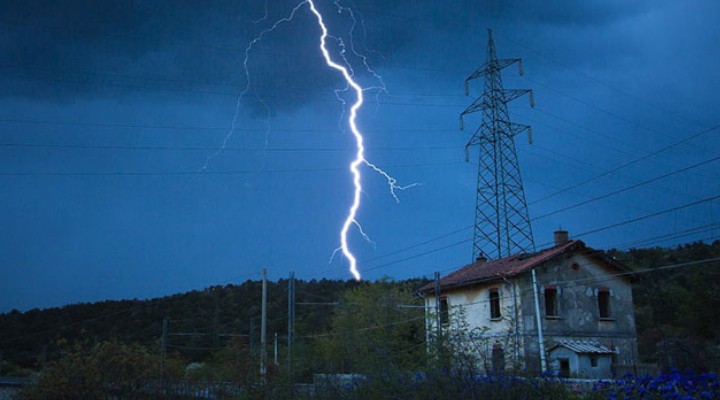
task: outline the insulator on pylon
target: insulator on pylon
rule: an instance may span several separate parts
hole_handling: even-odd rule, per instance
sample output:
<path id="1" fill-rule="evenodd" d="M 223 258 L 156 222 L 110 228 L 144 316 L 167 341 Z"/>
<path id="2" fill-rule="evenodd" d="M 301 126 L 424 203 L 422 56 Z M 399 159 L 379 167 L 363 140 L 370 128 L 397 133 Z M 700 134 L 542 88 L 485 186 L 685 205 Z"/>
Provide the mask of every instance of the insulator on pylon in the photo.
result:
<path id="1" fill-rule="evenodd" d="M 518 72 L 521 77 L 522 75 L 523 77 L 524 73 L 522 65 L 522 61 L 521 58 L 518 62 Z"/>
<path id="2" fill-rule="evenodd" d="M 468 96 L 469 96 L 469 82 L 467 79 L 465 82 L 465 95 Z"/>
<path id="3" fill-rule="evenodd" d="M 465 158 L 466 162 L 469 162 L 469 145 L 468 143 L 465 147 Z"/>
<path id="4" fill-rule="evenodd" d="M 460 121 L 460 130 L 464 130 L 464 119 L 462 114 L 461 114 L 459 119 Z"/>
<path id="5" fill-rule="evenodd" d="M 531 108 L 534 108 L 535 106 L 534 96 L 532 91 L 530 91 L 529 94 L 529 99 Z"/>
<path id="6" fill-rule="evenodd" d="M 534 143 L 533 142 L 532 126 L 528 127 L 528 143 L 530 144 Z"/>

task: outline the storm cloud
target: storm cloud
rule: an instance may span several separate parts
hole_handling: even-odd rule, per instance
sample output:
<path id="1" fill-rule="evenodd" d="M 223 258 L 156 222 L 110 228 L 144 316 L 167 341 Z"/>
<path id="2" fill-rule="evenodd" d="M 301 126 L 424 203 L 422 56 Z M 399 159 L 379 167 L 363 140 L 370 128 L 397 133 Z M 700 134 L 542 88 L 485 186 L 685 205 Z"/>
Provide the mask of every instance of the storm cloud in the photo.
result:
<path id="1" fill-rule="evenodd" d="M 246 46 L 257 34 L 288 13 L 297 2 L 248 0 L 186 1 L 181 4 L 171 1 L 110 1 L 72 0 L 67 1 L 31 0 L 0 2 L 0 54 L 4 55 L 0 68 L 0 96 L 56 101 L 82 97 L 120 98 L 151 93 L 159 99 L 187 95 L 194 98 L 207 94 L 233 97 L 242 91 L 247 83 L 243 64 Z M 572 2 L 496 1 L 478 2 L 465 0 L 451 7 L 441 1 L 419 3 L 407 0 L 392 1 L 368 0 L 340 4 L 354 7 L 356 25 L 347 9 L 342 12 L 333 4 L 320 4 L 321 9 L 333 17 L 330 21 L 333 33 L 367 57 L 370 66 L 383 66 L 390 55 L 396 64 L 408 65 L 414 61 L 413 53 L 433 37 L 460 25 L 475 26 L 478 20 L 493 24 L 527 24 L 538 27 L 538 35 L 553 35 L 552 29 L 570 26 L 589 26 L 602 27 L 645 10 L 649 6 L 633 2 Z M 305 103 L 328 98 L 334 89 L 343 88 L 339 78 L 316 66 L 320 63 L 315 23 L 306 7 L 299 10 L 293 23 L 284 24 L 253 47 L 249 61 L 250 89 L 245 105 L 265 114 L 259 99 L 274 112 L 294 109 Z M 433 21 L 419 30 L 417 21 Z M 358 61 L 348 49 L 346 54 L 355 65 Z M 356 68 L 358 75 L 367 72 Z"/>

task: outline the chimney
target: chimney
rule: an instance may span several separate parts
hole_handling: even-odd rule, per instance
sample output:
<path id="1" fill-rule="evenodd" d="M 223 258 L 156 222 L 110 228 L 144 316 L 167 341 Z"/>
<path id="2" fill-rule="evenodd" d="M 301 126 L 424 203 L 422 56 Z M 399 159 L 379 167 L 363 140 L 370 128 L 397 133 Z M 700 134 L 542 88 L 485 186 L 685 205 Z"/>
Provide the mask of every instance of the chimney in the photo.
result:
<path id="1" fill-rule="evenodd" d="M 478 265 L 482 265 L 486 263 L 487 261 L 487 259 L 485 255 L 483 253 L 476 258 L 475 264 Z"/>
<path id="2" fill-rule="evenodd" d="M 560 229 L 554 232 L 554 241 L 556 246 L 559 246 L 564 244 L 568 242 L 569 240 L 569 235 L 567 230 L 564 230 Z"/>

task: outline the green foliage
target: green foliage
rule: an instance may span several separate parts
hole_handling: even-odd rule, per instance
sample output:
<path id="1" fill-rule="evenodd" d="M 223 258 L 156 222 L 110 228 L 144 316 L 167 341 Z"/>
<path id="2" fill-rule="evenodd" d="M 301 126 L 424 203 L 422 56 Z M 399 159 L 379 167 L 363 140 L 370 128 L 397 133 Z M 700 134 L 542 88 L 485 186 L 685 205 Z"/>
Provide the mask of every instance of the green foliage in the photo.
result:
<path id="1" fill-rule="evenodd" d="M 170 341 L 171 347 L 191 362 L 206 362 L 211 360 L 214 352 L 224 347 L 228 339 L 219 337 L 218 333 L 248 334 L 252 333 L 255 343 L 259 343 L 261 282 L 249 280 L 239 285 L 214 286 L 208 288 L 151 300 L 126 300 L 79 304 L 41 310 L 35 309 L 25 312 L 13 311 L 0 315 L 0 348 L 4 353 L 5 364 L 13 363 L 19 372 L 40 368 L 43 357 L 50 359 L 58 356 L 61 349 L 54 344 L 60 339 L 101 341 L 118 338 L 128 343 L 136 343 L 150 349 L 159 349 L 159 339 L 162 333 L 162 320 L 168 317 L 170 333 L 187 332 L 198 334 L 191 336 L 171 336 Z M 342 292 L 357 285 L 356 281 L 324 280 L 296 281 L 297 302 L 337 300 Z M 287 329 L 287 280 L 268 283 L 268 332 L 283 334 Z M 297 332 L 328 332 L 331 323 L 327 309 L 315 308 L 303 313 L 296 323 Z M 249 332 L 251 320 L 254 320 L 253 332 Z"/>
<path id="2" fill-rule="evenodd" d="M 665 369 L 672 367 L 693 369 L 697 371 L 720 370 L 720 355 L 717 350 L 720 339 L 720 262 L 673 268 L 664 268 L 664 266 L 682 264 L 695 261 L 720 257 L 720 240 L 711 244 L 693 243 L 670 249 L 660 248 L 632 249 L 625 252 L 611 251 L 614 256 L 634 270 L 642 271 L 633 289 L 640 355 L 649 361 L 657 362 Z"/>
<path id="3" fill-rule="evenodd" d="M 158 355 L 151 354 L 138 345 L 129 345 L 113 340 L 91 345 L 85 344 L 68 345 L 64 343 L 59 344 L 63 350 L 61 358 L 48 364 L 39 374 L 34 384 L 27 388 L 24 394 L 28 400 L 99 399 L 113 398 L 118 399 L 131 399 L 144 398 L 148 385 L 160 381 L 162 377 L 176 377 L 180 371 L 176 363 L 161 359 Z"/>
<path id="4" fill-rule="evenodd" d="M 315 348 L 323 363 L 321 371 L 340 373 L 365 373 L 396 368 L 401 369 L 413 369 L 423 364 L 424 352 L 424 314 L 421 308 L 412 308 L 423 304 L 415 297 L 413 288 L 383 281 L 357 287 L 345 292 L 334 311 L 331 334 L 316 338 Z"/>

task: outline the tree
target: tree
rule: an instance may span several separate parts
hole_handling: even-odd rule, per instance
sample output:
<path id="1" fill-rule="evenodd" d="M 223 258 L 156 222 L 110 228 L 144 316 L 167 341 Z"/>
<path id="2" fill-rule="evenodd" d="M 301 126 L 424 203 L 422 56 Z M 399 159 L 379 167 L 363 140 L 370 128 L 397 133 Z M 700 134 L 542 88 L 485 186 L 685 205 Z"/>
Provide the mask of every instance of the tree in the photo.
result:
<path id="1" fill-rule="evenodd" d="M 316 338 L 316 347 L 324 362 L 325 370 L 330 372 L 371 374 L 396 368 L 405 369 L 415 369 L 422 366 L 425 352 L 424 341 L 424 314 L 421 309 L 402 307 L 409 305 L 421 305 L 409 285 L 401 286 L 384 280 L 379 282 L 360 286 L 345 292 L 334 312 L 331 334 Z"/>
<path id="2" fill-rule="evenodd" d="M 68 345 L 64 342 L 60 344 L 63 349 L 61 358 L 48 364 L 40 373 L 35 383 L 27 389 L 25 395 L 28 400 L 103 399 L 110 397 L 116 399 L 139 399 L 151 394 L 149 388 L 158 383 L 161 377 L 160 356 L 151 354 L 138 345 L 130 345 L 114 340 L 110 340 L 92 345 L 84 344 Z M 182 369 L 172 368 L 175 363 L 165 361 L 166 371 L 170 371 L 170 376 L 177 376 Z"/>

